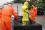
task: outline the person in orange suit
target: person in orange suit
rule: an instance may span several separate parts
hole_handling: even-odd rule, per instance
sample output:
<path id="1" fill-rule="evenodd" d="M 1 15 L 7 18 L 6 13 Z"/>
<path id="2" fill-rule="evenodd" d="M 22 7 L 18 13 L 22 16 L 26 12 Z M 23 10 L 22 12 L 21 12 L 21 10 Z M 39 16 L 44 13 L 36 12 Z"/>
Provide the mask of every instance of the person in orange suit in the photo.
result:
<path id="1" fill-rule="evenodd" d="M 29 16 L 32 22 L 35 22 L 35 19 L 37 15 L 37 6 L 36 8 L 33 4 L 32 7 L 30 10 Z"/>
<path id="2" fill-rule="evenodd" d="M 11 16 L 14 15 L 16 19 L 17 22 L 18 20 L 18 16 L 16 10 L 15 12 L 11 4 L 9 2 L 8 4 L 4 6 L 1 10 L 0 15 L 0 22 L 1 20 L 0 25 L 0 29 L 3 30 L 11 30 Z"/>

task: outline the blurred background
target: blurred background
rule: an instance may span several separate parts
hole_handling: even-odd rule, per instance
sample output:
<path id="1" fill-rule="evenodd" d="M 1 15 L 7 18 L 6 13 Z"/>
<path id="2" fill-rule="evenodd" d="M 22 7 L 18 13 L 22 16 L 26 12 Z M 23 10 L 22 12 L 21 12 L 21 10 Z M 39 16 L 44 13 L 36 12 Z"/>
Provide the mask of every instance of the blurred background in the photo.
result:
<path id="1" fill-rule="evenodd" d="M 31 8 L 32 4 L 36 4 L 34 5 L 37 6 L 37 10 L 38 8 L 37 13 L 36 22 L 39 22 L 39 24 L 44 25 L 44 23 L 45 21 L 41 21 L 43 20 L 42 17 L 43 16 L 45 12 L 44 13 L 45 9 L 45 0 L 30 0 L 29 3 L 29 8 Z M 22 17 L 22 8 L 20 7 L 22 7 L 24 2 L 26 1 L 24 0 L 14 0 L 14 3 L 18 4 L 17 7 L 17 9 L 15 6 L 16 9 L 18 12 L 19 17 Z M 21 18 L 18 19 L 21 21 Z M 44 30 L 43 27 L 42 30 Z M 33 26 L 33 25 L 32 24 L 32 26 Z M 35 29 L 35 28 L 34 27 L 34 29 Z M 39 30 L 39 29 L 38 28 L 38 30 Z"/>
<path id="2" fill-rule="evenodd" d="M 37 7 L 38 9 L 37 11 L 38 11 L 37 15 L 43 15 L 44 13 L 43 12 L 44 10 L 43 10 L 45 6 L 45 0 L 30 0 L 29 4 L 30 6 L 29 6 L 29 9 L 31 6 L 34 3 Z M 25 1 L 25 0 L 14 0 L 14 3 L 17 3 L 18 4 L 18 9 L 20 12 L 23 12 L 21 11 L 21 8 L 19 8 L 19 5 L 21 7 Z M 21 6 L 20 5 L 21 5 Z M 16 8 L 15 8 L 16 9 Z M 20 10 L 19 9 L 20 9 Z"/>
<path id="3" fill-rule="evenodd" d="M 42 22 L 42 18 L 40 18 L 44 15 L 45 7 L 45 0 L 30 0 L 29 3 L 29 8 L 31 8 L 32 4 L 36 4 L 35 5 L 37 8 L 38 9 L 37 12 L 36 23 L 38 20 L 39 24 L 41 25 L 38 27 L 38 30 L 40 30 L 43 23 L 41 23 L 39 22 Z M 19 19 L 18 25 L 21 26 L 22 14 L 22 7 L 25 1 L 26 0 L 11 0 L 14 2 L 11 2 L 13 7 L 14 7 L 14 11 L 15 9 L 18 14 L 19 18 L 18 21 Z M 14 17 L 12 15 L 12 19 L 11 17 L 12 21 L 12 22 L 13 28 L 15 23 L 14 21 Z M 32 29 L 34 28 L 34 29 L 37 27 L 35 24 L 36 27 L 35 28 L 34 27 L 34 25 L 32 25 L 33 28 Z M 4 3 L 8 1 L 6 0 L 5 1 Z M 11 1 L 9 0 L 8 0 L 9 2 Z M 5 0 L 2 1 L 3 2 Z M 40 20 L 41 21 L 39 21 L 39 20 Z M 45 22 L 45 21 L 44 20 L 44 22 Z M 1 2 L 1 0 L 0 1 Z"/>

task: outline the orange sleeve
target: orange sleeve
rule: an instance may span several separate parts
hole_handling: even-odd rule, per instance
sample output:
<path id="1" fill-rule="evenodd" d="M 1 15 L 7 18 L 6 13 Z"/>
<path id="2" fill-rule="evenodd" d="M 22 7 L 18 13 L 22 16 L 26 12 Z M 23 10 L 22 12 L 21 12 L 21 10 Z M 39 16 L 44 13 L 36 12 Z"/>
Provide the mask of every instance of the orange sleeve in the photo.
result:
<path id="1" fill-rule="evenodd" d="M 12 6 L 13 5 L 8 5 L 10 8 L 11 13 L 16 17 L 17 15 L 17 13 Z"/>
<path id="2" fill-rule="evenodd" d="M 18 16 L 17 12 L 13 9 L 13 6 L 11 9 L 12 13 L 14 16 L 16 20 L 18 20 Z"/>

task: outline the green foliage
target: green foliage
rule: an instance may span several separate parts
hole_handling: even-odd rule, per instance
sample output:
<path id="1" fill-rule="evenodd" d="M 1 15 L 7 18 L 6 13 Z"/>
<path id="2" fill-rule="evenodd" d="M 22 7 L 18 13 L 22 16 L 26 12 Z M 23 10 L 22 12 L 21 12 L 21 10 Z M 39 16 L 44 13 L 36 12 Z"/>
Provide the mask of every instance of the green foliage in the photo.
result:
<path id="1" fill-rule="evenodd" d="M 18 0 L 18 3 L 24 3 L 26 1 L 24 0 Z"/>
<path id="2" fill-rule="evenodd" d="M 39 0 L 34 1 L 34 3 L 32 1 L 32 0 L 29 2 L 29 6 L 27 7 L 31 8 L 32 6 L 32 4 L 35 4 L 35 7 L 36 5 L 39 9 L 42 5 L 45 9 L 45 4 L 41 2 L 45 2 L 45 0 L 43 1 L 41 0 L 37 1 Z M 26 1 L 24 0 L 18 0 L 18 3 L 24 3 Z"/>

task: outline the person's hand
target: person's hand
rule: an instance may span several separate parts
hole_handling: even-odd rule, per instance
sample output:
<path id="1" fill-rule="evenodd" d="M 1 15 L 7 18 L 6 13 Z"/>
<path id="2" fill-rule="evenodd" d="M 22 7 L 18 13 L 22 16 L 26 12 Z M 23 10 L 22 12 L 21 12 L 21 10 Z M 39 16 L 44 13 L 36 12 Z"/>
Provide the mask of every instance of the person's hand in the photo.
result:
<path id="1" fill-rule="evenodd" d="M 18 21 L 18 16 L 17 17 L 16 15 L 15 20 Z"/>

